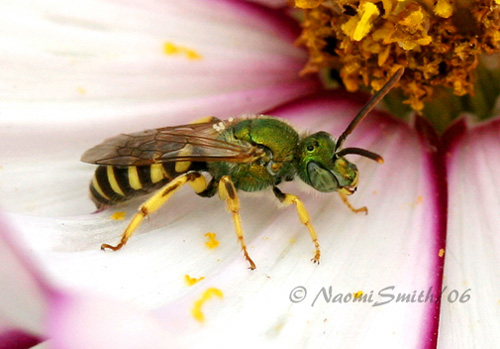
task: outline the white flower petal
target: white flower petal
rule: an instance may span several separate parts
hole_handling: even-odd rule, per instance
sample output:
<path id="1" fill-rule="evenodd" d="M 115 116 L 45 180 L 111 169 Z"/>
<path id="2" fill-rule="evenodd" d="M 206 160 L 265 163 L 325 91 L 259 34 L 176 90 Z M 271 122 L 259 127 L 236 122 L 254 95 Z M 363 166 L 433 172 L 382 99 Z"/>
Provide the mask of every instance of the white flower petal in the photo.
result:
<path id="1" fill-rule="evenodd" d="M 440 284 L 439 271 L 442 264 L 439 223 L 444 214 L 436 207 L 434 170 L 430 158 L 414 130 L 385 116 L 373 114 L 347 139 L 346 146 L 364 147 L 384 156 L 385 164 L 380 165 L 363 158 L 352 158 L 361 172 L 359 191 L 350 199 L 354 206 L 369 206 L 368 216 L 353 213 L 334 195 L 311 195 L 299 192 L 293 184 L 283 186 L 285 192 L 297 193 L 304 201 L 318 234 L 322 250 L 321 266 L 308 261 L 313 255 L 313 245 L 306 229 L 298 220 L 295 208 L 276 209 L 275 200 L 241 195 L 241 215 L 249 252 L 258 268 L 250 272 L 239 248 L 230 217 L 220 199 L 199 199 L 186 187 L 139 229 L 122 251 L 105 253 L 99 250 L 100 244 L 116 242 L 134 211 L 137 203 L 92 215 L 61 218 L 39 218 L 11 215 L 34 255 L 58 286 L 71 287 L 82 292 L 91 291 L 151 309 L 177 334 L 180 342 L 187 345 L 214 343 L 236 345 L 245 338 L 245 344 L 291 345 L 357 347 L 369 346 L 375 341 L 384 343 L 388 347 L 420 347 L 435 340 L 437 307 L 424 298 L 432 286 L 431 294 L 439 293 Z M 310 98 L 274 111 L 300 127 L 340 134 L 361 106 L 336 93 L 322 98 Z M 202 308 L 207 320 L 202 325 L 191 316 L 191 308 L 209 286 L 220 289 L 225 297 L 207 302 Z M 321 289 L 344 296 L 360 291 L 367 297 L 365 303 L 344 303 L 326 302 Z M 307 289 L 307 298 L 299 304 L 290 301 L 290 294 L 299 285 Z M 414 297 L 414 302 L 398 302 L 394 299 L 386 305 L 374 306 L 375 302 L 387 301 L 399 293 L 406 293 Z M 204 244 L 207 231 L 215 232 L 221 245 L 210 251 Z M 185 285 L 185 274 L 206 278 L 192 287 Z M 115 209 L 127 212 L 126 221 L 116 221 L 110 218 Z M 85 191 L 88 182 L 83 183 L 83 189 L 69 188 L 64 180 L 58 191 Z M 26 192 L 39 190 L 37 183 L 26 183 Z M 31 173 L 27 166 L 22 172 L 25 176 Z M 71 177 L 69 164 L 66 172 Z"/>
<path id="2" fill-rule="evenodd" d="M 500 188 L 497 181 L 500 176 L 500 163 L 498 153 L 500 146 L 500 123 L 497 119 L 477 126 L 470 126 L 463 120 L 455 124 L 447 133 L 448 140 L 447 157 L 449 192 L 448 228 L 449 232 L 446 243 L 446 260 L 444 274 L 444 284 L 445 288 L 442 298 L 439 343 L 442 348 L 463 347 L 496 347 L 500 341 L 499 329 L 500 307 L 500 296 L 498 290 L 500 275 L 498 268 L 500 261 Z"/>
<path id="3" fill-rule="evenodd" d="M 173 118 L 203 116 L 209 113 L 224 115 L 268 108 L 314 90 L 318 85 L 316 81 L 296 78 L 306 59 L 305 53 L 292 45 L 297 34 L 285 15 L 249 3 L 226 1 L 132 1 L 90 0 L 85 2 L 53 0 L 49 1 L 4 1 L 0 7 L 0 50 L 3 68 L 0 74 L 1 109 L 4 122 L 22 120 L 32 123 L 46 123 L 48 119 L 59 123 L 63 119 L 83 118 L 89 122 L 96 122 L 112 114 L 125 123 L 138 114 L 147 115 L 143 127 L 162 126 Z"/>
<path id="4" fill-rule="evenodd" d="M 0 6 L 0 51 L 4 68 L 0 72 L 0 108 L 2 116 L 0 131 L 2 155 L 0 181 L 6 183 L 0 201 L 0 206 L 12 212 L 25 212 L 46 216 L 79 214 L 93 210 L 85 195 L 92 168 L 84 164 L 75 167 L 75 163 L 86 149 L 116 134 L 185 123 L 210 114 L 225 118 L 243 113 L 254 113 L 310 92 L 319 87 L 315 79 L 298 79 L 298 73 L 306 59 L 305 53 L 291 45 L 296 35 L 288 17 L 282 14 L 255 5 L 229 1 L 112 1 L 92 0 L 83 2 L 54 1 L 5 1 Z M 203 57 L 199 60 L 191 60 L 183 53 L 168 55 L 162 51 L 166 42 L 199 50 Z M 36 190 L 27 191 L 32 181 L 39 183 Z"/>

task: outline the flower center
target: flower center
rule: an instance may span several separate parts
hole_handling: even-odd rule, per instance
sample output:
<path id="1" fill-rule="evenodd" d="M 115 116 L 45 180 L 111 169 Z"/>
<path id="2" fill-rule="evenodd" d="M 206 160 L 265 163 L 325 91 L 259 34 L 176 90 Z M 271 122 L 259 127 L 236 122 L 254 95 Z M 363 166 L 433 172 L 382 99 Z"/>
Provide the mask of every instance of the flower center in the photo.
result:
<path id="1" fill-rule="evenodd" d="M 500 0 L 423 0 L 419 1 L 405 0 L 295 0 L 295 6 L 303 9 L 302 32 L 298 42 L 309 50 L 309 60 L 302 73 L 318 72 L 325 69 L 338 71 L 342 82 L 348 91 L 356 91 L 363 85 L 378 91 L 400 66 L 404 66 L 406 70 L 400 84 L 405 96 L 404 103 L 408 104 L 415 110 L 420 111 L 436 97 L 442 98 L 443 91 L 459 96 L 474 94 L 476 71 L 484 55 L 491 55 L 500 52 Z"/>

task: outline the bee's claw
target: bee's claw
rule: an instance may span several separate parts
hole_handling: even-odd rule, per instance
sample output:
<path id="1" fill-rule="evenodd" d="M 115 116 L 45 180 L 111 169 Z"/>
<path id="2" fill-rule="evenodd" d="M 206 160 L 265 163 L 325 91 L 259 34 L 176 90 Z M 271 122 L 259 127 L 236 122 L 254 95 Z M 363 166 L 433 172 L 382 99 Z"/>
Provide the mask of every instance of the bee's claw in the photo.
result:
<path id="1" fill-rule="evenodd" d="M 366 206 L 365 206 L 363 207 L 362 207 L 358 209 L 354 209 L 353 212 L 357 213 L 364 212 L 366 216 L 368 214 L 368 210 Z"/>
<path id="2" fill-rule="evenodd" d="M 250 257 L 247 252 L 245 248 L 244 253 L 245 257 L 247 261 L 248 261 L 250 265 L 249 268 L 250 270 L 254 270 L 256 269 L 256 265 L 255 264 Z"/>
<path id="3" fill-rule="evenodd" d="M 316 254 L 311 260 L 314 264 L 318 264 L 319 266 L 320 262 L 320 255 L 321 254 L 317 253 Z"/>
<path id="4" fill-rule="evenodd" d="M 115 251 L 116 251 L 122 248 L 124 244 L 120 243 L 118 245 L 114 246 L 107 244 L 102 244 L 100 248 L 101 250 L 106 251 L 104 250 L 109 249 Z"/>

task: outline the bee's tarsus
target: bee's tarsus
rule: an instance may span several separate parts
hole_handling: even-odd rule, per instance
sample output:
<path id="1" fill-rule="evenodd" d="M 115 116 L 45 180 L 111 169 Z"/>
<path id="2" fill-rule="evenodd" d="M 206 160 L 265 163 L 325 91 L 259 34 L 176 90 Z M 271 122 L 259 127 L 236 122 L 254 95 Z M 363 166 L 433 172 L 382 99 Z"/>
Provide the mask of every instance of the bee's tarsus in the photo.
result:
<path id="1" fill-rule="evenodd" d="M 114 246 L 107 244 L 102 244 L 100 248 L 101 250 L 106 251 L 104 250 L 109 249 L 113 251 L 116 251 L 122 248 L 125 245 L 122 243 L 117 244 L 119 245 Z"/>

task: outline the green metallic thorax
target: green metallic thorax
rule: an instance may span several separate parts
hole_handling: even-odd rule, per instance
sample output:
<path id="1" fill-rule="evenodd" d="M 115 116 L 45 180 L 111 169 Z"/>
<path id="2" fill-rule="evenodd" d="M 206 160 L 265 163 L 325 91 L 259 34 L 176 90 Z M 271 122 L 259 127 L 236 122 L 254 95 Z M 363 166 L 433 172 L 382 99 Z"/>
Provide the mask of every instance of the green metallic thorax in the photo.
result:
<path id="1" fill-rule="evenodd" d="M 207 163 L 210 173 L 216 180 L 225 175 L 230 176 L 236 188 L 248 192 L 259 191 L 270 186 L 276 185 L 285 179 L 291 180 L 295 176 L 296 166 L 294 158 L 299 140 L 299 135 L 294 129 L 284 122 L 275 118 L 267 117 L 260 117 L 244 120 L 221 132 L 218 138 L 230 142 L 248 142 L 265 150 L 267 155 L 263 158 L 251 163 L 219 162 L 213 162 Z"/>

